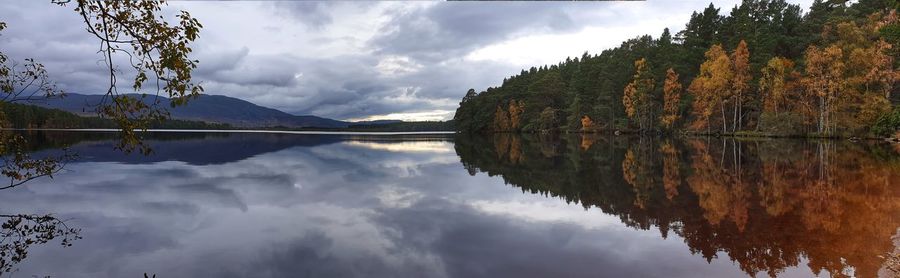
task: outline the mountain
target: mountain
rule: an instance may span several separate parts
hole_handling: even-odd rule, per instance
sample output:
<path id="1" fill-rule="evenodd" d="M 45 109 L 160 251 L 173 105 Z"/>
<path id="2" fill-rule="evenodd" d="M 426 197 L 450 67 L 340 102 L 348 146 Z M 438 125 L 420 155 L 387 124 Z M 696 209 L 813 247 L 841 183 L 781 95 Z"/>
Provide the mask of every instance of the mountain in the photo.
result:
<path id="1" fill-rule="evenodd" d="M 171 108 L 169 98 L 160 97 L 160 105 L 168 108 L 173 119 L 200 121 L 216 123 L 226 123 L 236 127 L 271 127 L 280 126 L 292 128 L 310 127 L 327 128 L 346 128 L 352 123 L 309 115 L 297 116 L 274 109 L 261 106 L 236 98 L 218 95 L 208 95 L 204 94 L 195 99 L 190 100 L 187 105 Z M 63 110 L 85 116 L 96 116 L 96 105 L 102 101 L 103 95 L 89 95 L 69 93 L 63 98 L 37 101 L 31 104 L 43 107 Z M 153 96 L 147 96 L 152 100 Z"/>

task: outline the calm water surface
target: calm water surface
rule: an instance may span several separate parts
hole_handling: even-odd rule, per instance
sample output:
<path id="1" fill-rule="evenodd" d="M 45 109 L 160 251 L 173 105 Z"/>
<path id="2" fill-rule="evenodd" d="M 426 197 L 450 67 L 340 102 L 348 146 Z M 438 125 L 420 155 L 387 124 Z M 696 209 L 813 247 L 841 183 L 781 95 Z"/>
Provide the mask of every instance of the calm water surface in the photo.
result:
<path id="1" fill-rule="evenodd" d="M 146 272 L 162 277 L 782 277 L 891 277 L 890 258 L 900 255 L 900 146 L 883 143 L 853 143 L 837 141 L 696 139 L 660 139 L 595 136 L 579 137 L 514 136 L 472 137 L 445 135 L 385 136 L 198 133 L 156 133 L 149 142 L 156 152 L 148 157 L 114 152 L 108 133 L 43 132 L 29 135 L 38 155 L 50 154 L 67 145 L 81 157 L 53 179 L 41 179 L 0 193 L 2 214 L 52 213 L 71 227 L 81 228 L 81 238 L 65 249 L 56 241 L 29 247 L 27 258 L 16 265 L 15 277 L 140 277 Z"/>

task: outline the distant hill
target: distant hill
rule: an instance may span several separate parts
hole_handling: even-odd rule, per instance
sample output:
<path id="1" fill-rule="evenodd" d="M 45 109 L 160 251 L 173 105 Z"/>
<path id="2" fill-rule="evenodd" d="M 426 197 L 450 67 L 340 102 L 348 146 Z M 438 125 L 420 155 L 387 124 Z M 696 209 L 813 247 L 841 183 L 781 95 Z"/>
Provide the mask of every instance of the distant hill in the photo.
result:
<path id="1" fill-rule="evenodd" d="M 116 122 L 110 119 L 101 118 L 96 115 L 86 116 L 81 116 L 70 112 L 57 109 L 52 109 L 33 105 L 12 103 L 0 103 L 0 114 L 6 118 L 0 121 L 3 128 L 30 129 L 68 129 L 91 128 L 107 128 L 111 129 L 119 127 Z M 195 121 L 176 119 L 171 119 L 160 122 L 156 121 L 150 123 L 149 128 L 156 129 L 233 129 L 232 125 L 220 123 L 210 123 L 202 121 Z"/>
<path id="2" fill-rule="evenodd" d="M 197 98 L 189 101 L 187 105 L 171 108 L 169 98 L 161 97 L 160 104 L 168 108 L 173 119 L 229 124 L 235 127 L 273 127 L 277 126 L 293 128 L 313 127 L 322 128 L 346 128 L 352 123 L 336 120 L 309 115 L 298 116 L 286 113 L 278 110 L 257 105 L 247 101 L 232 97 L 217 95 L 201 95 Z M 63 98 L 38 101 L 31 104 L 43 107 L 63 110 L 85 116 L 93 116 L 97 115 L 95 106 L 100 103 L 103 97 L 102 95 L 89 95 L 69 93 Z M 397 121 L 379 121 L 386 123 L 392 123 Z"/>

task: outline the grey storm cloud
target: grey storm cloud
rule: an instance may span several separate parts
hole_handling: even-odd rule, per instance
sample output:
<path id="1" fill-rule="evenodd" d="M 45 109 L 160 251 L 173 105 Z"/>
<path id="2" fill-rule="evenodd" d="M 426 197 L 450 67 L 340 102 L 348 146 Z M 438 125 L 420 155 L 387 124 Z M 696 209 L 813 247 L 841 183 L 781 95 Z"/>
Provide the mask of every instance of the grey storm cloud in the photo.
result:
<path id="1" fill-rule="evenodd" d="M 399 12 L 393 15 L 393 19 L 381 29 L 381 34 L 373 39 L 372 44 L 380 53 L 401 54 L 411 56 L 424 60 L 443 60 L 449 57 L 458 56 L 490 43 L 501 41 L 526 32 L 564 32 L 577 30 L 578 25 L 574 23 L 567 12 L 560 9 L 557 3 L 496 3 L 473 2 L 448 2 L 407 12 Z"/>
<path id="2" fill-rule="evenodd" d="M 434 110 L 454 110 L 457 99 L 470 87 L 479 88 L 494 84 L 517 68 L 491 62 L 473 62 L 474 66 L 461 60 L 460 56 L 471 50 L 530 30 L 557 31 L 574 30 L 575 26 L 564 11 L 550 9 L 549 5 L 478 5 L 443 4 L 406 6 L 401 9 L 384 9 L 385 22 L 371 38 L 356 42 L 369 51 L 330 57 L 311 57 L 304 54 L 304 49 L 275 53 L 260 51 L 244 45 L 219 45 L 206 42 L 205 37 L 241 36 L 207 23 L 195 48 L 194 58 L 201 61 L 194 77 L 206 88 L 206 93 L 228 95 L 296 114 L 311 114 L 341 119 L 356 118 L 400 112 L 416 112 Z M 52 78 L 66 91 L 78 93 L 101 93 L 105 91 L 106 70 L 99 55 L 97 42 L 85 32 L 83 24 L 71 9 L 34 1 L 5 2 L 0 18 L 10 25 L 0 37 L 0 49 L 15 59 L 34 58 L 47 66 Z M 275 21 L 275 28 L 263 28 L 275 36 L 296 21 L 306 26 L 303 31 L 315 43 L 349 43 L 353 38 L 340 36 L 322 37 L 338 19 L 355 15 L 346 13 L 363 5 L 373 8 L 379 3 L 333 2 L 277 2 L 262 9 L 288 21 Z M 383 61 L 401 61 L 391 68 L 397 74 L 385 74 Z M 499 10 L 515 11 L 516 16 L 501 16 Z M 191 10 L 206 8 L 204 3 L 190 5 Z M 30 16 L 36 11 L 43 16 Z M 272 23 L 258 23 L 270 27 Z"/>
<path id="3" fill-rule="evenodd" d="M 319 30 L 328 25 L 334 22 L 334 16 L 346 16 L 334 11 L 343 6 L 349 5 L 358 6 L 371 6 L 376 4 L 375 2 L 353 1 L 349 3 L 341 1 L 279 1 L 274 3 L 273 7 L 276 12 L 281 15 L 301 22 L 310 29 Z"/>

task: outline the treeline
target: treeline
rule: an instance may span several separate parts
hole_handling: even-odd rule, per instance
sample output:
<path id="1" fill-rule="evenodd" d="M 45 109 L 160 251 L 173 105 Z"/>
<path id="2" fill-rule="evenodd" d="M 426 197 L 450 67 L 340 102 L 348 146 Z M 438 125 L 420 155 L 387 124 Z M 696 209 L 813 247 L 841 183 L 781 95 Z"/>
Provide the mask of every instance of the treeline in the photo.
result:
<path id="1" fill-rule="evenodd" d="M 803 14 L 800 7 L 781 0 L 745 0 L 726 16 L 720 15 L 720 9 L 711 4 L 701 12 L 694 12 L 682 32 L 672 35 L 666 28 L 657 39 L 647 35 L 625 41 L 618 47 L 606 50 L 597 55 L 586 54 L 554 65 L 531 68 L 504 80 L 501 86 L 489 88 L 479 93 L 471 88 L 462 100 L 455 116 L 457 130 L 467 132 L 597 132 L 602 131 L 667 132 L 682 130 L 699 133 L 718 133 L 733 134 L 754 132 L 779 135 L 845 136 L 854 135 L 886 135 L 896 132 L 900 126 L 900 97 L 894 84 L 898 75 L 897 49 L 893 47 L 900 41 L 900 28 L 896 12 L 897 0 L 861 0 L 851 5 L 830 1 L 815 0 L 808 13 Z"/>
<path id="2" fill-rule="evenodd" d="M 56 109 L 51 109 L 30 105 L 11 103 L 4 103 L 0 102 L 0 127 L 5 128 L 25 129 L 56 128 L 64 129 L 81 128 L 102 128 L 115 129 L 120 127 L 113 120 L 97 117 L 84 117 L 68 112 Z M 163 129 L 233 129 L 229 124 L 206 123 L 208 122 L 168 119 L 161 122 L 154 122 L 150 124 L 150 128 Z"/>
<path id="3" fill-rule="evenodd" d="M 402 132 L 436 131 L 454 131 L 454 123 L 451 119 L 450 121 L 427 121 L 405 122 L 401 122 L 382 124 L 366 124 L 350 125 L 346 130 L 355 131 L 379 131 Z"/>

